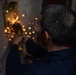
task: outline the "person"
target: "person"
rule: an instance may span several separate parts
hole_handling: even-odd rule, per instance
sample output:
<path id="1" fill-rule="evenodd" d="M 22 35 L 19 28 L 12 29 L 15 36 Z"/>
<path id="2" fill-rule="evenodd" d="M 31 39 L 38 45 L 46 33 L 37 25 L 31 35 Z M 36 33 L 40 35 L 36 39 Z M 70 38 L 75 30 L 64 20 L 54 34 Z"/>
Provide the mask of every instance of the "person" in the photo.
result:
<path id="1" fill-rule="evenodd" d="M 10 51 L 7 57 L 6 66 L 6 75 L 76 75 L 76 35 L 75 37 L 76 33 L 76 13 L 70 9 L 65 6 L 61 5 L 52 4 L 50 5 L 49 5 L 43 9 L 42 13 L 41 24 L 41 33 L 44 34 L 45 38 L 45 42 L 47 45 L 47 47 L 48 53 L 39 59 L 35 60 L 30 64 L 21 64 L 21 63 L 18 51 L 18 44 L 21 40 L 23 37 L 24 36 L 20 36 L 16 35 L 13 40 L 13 46 L 12 46 Z"/>
<path id="2" fill-rule="evenodd" d="M 32 40 L 31 38 L 27 38 L 27 36 L 24 34 L 24 32 L 22 32 L 22 27 L 21 24 L 16 22 L 12 25 L 13 30 L 15 32 L 15 34 L 22 35 L 23 34 L 24 38 L 22 39 L 22 44 L 26 42 L 25 47 L 26 47 L 26 51 L 27 51 L 27 53 L 29 53 L 33 58 L 37 59 L 41 57 L 47 53 L 47 49 L 44 47 L 45 46 L 45 44 L 43 44 L 43 41 L 44 41 L 41 35 L 40 35 L 40 33 L 37 34 L 37 39 L 36 40 L 38 40 L 36 43 L 34 40 Z M 40 41 L 39 39 L 41 37 L 42 38 Z M 41 41 L 42 39 L 43 41 Z M 24 39 L 24 38 L 26 38 Z M 28 55 L 27 55 L 29 57 Z"/>
<path id="3" fill-rule="evenodd" d="M 45 44 L 43 44 L 43 41 L 40 41 L 39 39 L 37 41 L 33 40 L 31 38 L 27 38 L 26 35 L 24 36 L 26 43 L 24 41 L 25 47 L 26 47 L 26 51 L 28 52 L 25 55 L 23 59 L 24 63 L 29 63 L 29 64 L 34 61 L 33 60 L 41 58 L 42 56 L 44 56 L 45 54 L 47 54 L 47 50 L 45 46 Z M 40 37 L 40 34 L 38 35 L 38 39 L 39 37 L 42 38 L 42 37 Z M 26 40 L 27 39 L 27 40 Z M 38 41 L 38 42 L 37 41 Z"/>

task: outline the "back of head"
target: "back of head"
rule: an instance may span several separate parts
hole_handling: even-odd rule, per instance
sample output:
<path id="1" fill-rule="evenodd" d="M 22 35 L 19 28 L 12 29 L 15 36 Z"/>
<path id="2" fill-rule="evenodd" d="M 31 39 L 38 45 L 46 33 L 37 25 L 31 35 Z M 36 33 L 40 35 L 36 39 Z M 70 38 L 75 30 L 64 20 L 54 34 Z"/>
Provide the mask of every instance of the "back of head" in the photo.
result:
<path id="1" fill-rule="evenodd" d="M 62 5 L 50 5 L 46 7 L 43 11 L 42 16 L 41 23 L 43 30 L 45 30 L 50 34 L 48 35 L 52 36 L 52 42 L 57 45 L 59 45 L 72 46 L 76 45 L 76 13 L 70 9 Z"/>

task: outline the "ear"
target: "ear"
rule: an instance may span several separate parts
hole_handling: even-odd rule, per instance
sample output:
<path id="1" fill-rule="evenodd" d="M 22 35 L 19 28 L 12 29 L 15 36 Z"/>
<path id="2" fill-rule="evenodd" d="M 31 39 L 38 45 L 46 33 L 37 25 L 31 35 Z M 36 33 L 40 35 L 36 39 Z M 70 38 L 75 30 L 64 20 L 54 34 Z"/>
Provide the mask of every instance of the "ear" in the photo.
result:
<path id="1" fill-rule="evenodd" d="M 49 39 L 49 35 L 47 31 L 44 32 L 45 34 L 46 39 Z"/>
<path id="2" fill-rule="evenodd" d="M 45 33 L 44 31 L 46 40 L 48 40 L 52 38 L 51 34 L 50 36 L 49 34 L 46 30 Z"/>

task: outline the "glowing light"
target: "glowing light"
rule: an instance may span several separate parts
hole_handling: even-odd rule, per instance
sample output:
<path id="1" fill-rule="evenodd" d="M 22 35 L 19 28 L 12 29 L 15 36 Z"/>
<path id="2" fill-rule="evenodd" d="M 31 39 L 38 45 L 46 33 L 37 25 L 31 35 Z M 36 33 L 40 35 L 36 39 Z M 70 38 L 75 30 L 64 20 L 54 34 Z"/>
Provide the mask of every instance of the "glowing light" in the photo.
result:
<path id="1" fill-rule="evenodd" d="M 23 25 L 22 27 L 24 28 L 26 26 Z"/>
<path id="2" fill-rule="evenodd" d="M 10 18 L 7 19 L 10 20 Z"/>
<path id="3" fill-rule="evenodd" d="M 7 29 L 10 29 L 8 26 Z"/>
<path id="4" fill-rule="evenodd" d="M 11 38 L 8 40 L 11 41 Z"/>
<path id="5" fill-rule="evenodd" d="M 32 31 L 32 33 L 35 33 L 35 31 Z"/>
<path id="6" fill-rule="evenodd" d="M 11 38 L 15 37 L 13 36 L 12 34 Z"/>
<path id="7" fill-rule="evenodd" d="M 28 27 L 29 31 L 31 28 L 32 27 Z"/>
<path id="8" fill-rule="evenodd" d="M 27 35 L 27 38 L 30 38 L 32 36 Z"/>
<path id="9" fill-rule="evenodd" d="M 12 20 L 13 25 L 16 21 L 17 20 Z"/>
<path id="10" fill-rule="evenodd" d="M 16 19 L 17 20 L 20 18 L 17 16 Z"/>
<path id="11" fill-rule="evenodd" d="M 7 29 L 6 28 L 4 32 L 7 33 Z"/>
<path id="12" fill-rule="evenodd" d="M 10 11 L 7 10 L 6 12 L 8 13 Z"/>
<path id="13" fill-rule="evenodd" d="M 27 34 L 27 32 L 24 33 Z"/>
<path id="14" fill-rule="evenodd" d="M 29 32 L 30 35 L 33 33 Z"/>
<path id="15" fill-rule="evenodd" d="M 4 48 L 5 50 L 6 46 L 4 46 Z"/>
<path id="16" fill-rule="evenodd" d="M 10 33 L 10 30 L 7 32 Z"/>
<path id="17" fill-rule="evenodd" d="M 26 31 L 26 29 L 23 29 L 23 31 Z"/>
<path id="18" fill-rule="evenodd" d="M 22 14 L 22 17 L 25 17 L 25 14 Z"/>
<path id="19" fill-rule="evenodd" d="M 19 21 L 17 21 L 17 23 L 22 23 Z"/>
<path id="20" fill-rule="evenodd" d="M 33 40 L 36 38 L 32 37 Z"/>
<path id="21" fill-rule="evenodd" d="M 38 20 L 38 18 L 35 18 L 35 20 Z"/>

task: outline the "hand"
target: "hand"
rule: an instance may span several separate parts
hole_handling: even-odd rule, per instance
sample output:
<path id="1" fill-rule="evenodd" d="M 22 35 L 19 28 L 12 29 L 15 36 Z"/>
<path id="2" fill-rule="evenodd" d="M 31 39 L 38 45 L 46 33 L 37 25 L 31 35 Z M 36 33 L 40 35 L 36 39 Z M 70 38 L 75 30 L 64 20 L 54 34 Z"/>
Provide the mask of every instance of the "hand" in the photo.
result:
<path id="1" fill-rule="evenodd" d="M 23 37 L 24 36 L 15 35 L 13 39 L 12 40 L 12 44 L 19 44 L 20 41 L 21 43 L 21 41 Z"/>
<path id="2" fill-rule="evenodd" d="M 26 42 L 28 40 L 27 36 L 23 31 L 23 35 L 24 41 L 22 42 Z"/>

